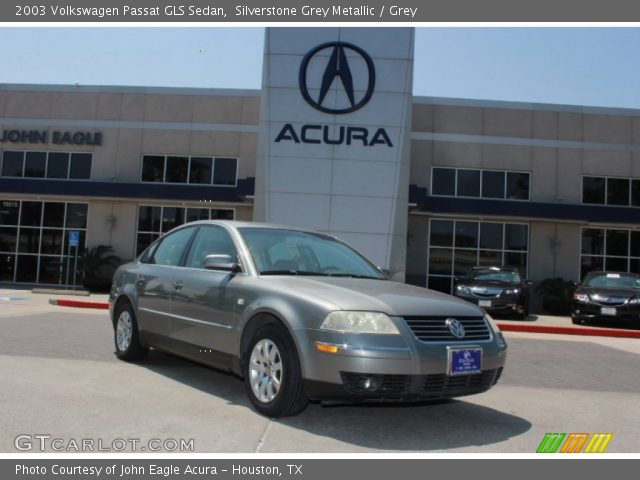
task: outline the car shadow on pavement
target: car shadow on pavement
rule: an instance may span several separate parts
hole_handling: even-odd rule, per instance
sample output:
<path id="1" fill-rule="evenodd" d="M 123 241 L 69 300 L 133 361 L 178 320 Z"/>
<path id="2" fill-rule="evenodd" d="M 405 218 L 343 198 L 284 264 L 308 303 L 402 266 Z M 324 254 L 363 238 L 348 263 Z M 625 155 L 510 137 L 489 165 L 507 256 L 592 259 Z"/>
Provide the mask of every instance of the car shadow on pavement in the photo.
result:
<path id="1" fill-rule="evenodd" d="M 528 431 L 533 426 L 530 422 L 520 417 L 466 401 L 462 398 L 439 403 L 399 404 L 390 403 L 327 405 L 313 403 L 298 416 L 274 420 L 277 424 L 359 447 L 392 451 L 417 451 L 442 450 L 487 445 L 502 442 Z M 140 365 L 158 374 L 222 399 L 232 404 L 252 408 L 246 396 L 242 380 L 235 376 L 167 354 L 151 351 L 146 360 Z M 289 439 L 283 447 L 290 449 L 292 443 Z M 267 439 L 264 451 L 268 450 L 271 442 Z M 304 447 L 296 451 L 310 451 Z"/>

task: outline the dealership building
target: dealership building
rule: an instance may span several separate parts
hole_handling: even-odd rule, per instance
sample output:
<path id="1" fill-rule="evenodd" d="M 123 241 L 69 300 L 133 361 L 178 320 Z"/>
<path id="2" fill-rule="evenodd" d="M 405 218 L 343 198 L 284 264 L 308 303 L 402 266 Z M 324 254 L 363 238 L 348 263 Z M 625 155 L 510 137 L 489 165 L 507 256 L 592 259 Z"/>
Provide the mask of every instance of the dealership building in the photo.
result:
<path id="1" fill-rule="evenodd" d="M 0 282 L 4 284 L 68 285 L 67 258 L 76 239 L 80 248 L 109 244 L 122 259 L 131 259 L 169 230 L 188 221 L 203 219 L 255 220 L 306 227 L 339 236 L 391 273 L 394 279 L 449 292 L 455 279 L 475 265 L 515 265 L 533 282 L 556 276 L 576 280 L 592 269 L 640 272 L 640 114 L 639 110 L 413 96 L 413 85 L 430 81 L 413 75 L 414 30 L 410 28 L 270 28 L 266 30 L 262 90 L 32 85 L 0 85 Z"/>

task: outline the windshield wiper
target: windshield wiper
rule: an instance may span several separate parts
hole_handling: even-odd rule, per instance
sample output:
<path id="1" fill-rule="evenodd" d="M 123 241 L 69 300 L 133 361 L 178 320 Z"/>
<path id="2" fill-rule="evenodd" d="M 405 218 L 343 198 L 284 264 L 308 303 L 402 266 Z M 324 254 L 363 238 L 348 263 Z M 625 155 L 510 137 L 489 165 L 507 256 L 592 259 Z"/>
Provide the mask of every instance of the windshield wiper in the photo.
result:
<path id="1" fill-rule="evenodd" d="M 382 280 L 382 278 L 380 277 L 365 275 L 356 274 L 348 273 L 330 273 L 325 275 L 332 277 L 358 278 L 359 279 L 371 279 Z"/>
<path id="2" fill-rule="evenodd" d="M 279 270 L 269 270 L 261 271 L 259 275 L 291 275 L 312 276 L 325 276 L 325 274 L 318 272 L 305 271 L 290 269 L 281 269 Z"/>

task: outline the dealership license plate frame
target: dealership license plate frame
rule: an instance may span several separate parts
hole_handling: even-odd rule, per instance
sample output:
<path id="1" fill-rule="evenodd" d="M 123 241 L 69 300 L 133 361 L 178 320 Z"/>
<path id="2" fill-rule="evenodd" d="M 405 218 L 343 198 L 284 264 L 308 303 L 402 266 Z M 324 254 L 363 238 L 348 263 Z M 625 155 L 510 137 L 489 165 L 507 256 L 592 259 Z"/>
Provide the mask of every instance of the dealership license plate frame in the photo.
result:
<path id="1" fill-rule="evenodd" d="M 490 300 L 479 300 L 477 304 L 481 307 L 492 307 L 492 301 Z"/>
<path id="2" fill-rule="evenodd" d="M 601 307 L 601 315 L 612 316 L 616 316 L 617 314 L 617 309 L 613 307 Z"/>
<path id="3" fill-rule="evenodd" d="M 453 377 L 480 374 L 482 370 L 483 356 L 483 350 L 481 346 L 477 345 L 472 345 L 468 346 L 447 346 L 447 375 Z M 475 366 L 475 368 L 467 368 L 460 370 L 457 369 L 454 361 L 456 359 L 458 354 L 463 354 L 466 350 L 476 355 Z"/>

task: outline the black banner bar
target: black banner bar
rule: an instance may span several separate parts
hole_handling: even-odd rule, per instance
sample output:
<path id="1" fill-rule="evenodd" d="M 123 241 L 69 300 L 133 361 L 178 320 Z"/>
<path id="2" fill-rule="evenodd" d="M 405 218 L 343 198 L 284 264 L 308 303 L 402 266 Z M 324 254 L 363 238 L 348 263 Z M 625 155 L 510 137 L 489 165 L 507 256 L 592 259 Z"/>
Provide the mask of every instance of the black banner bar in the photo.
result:
<path id="1" fill-rule="evenodd" d="M 627 0 L 433 0 L 366 0 L 362 1 L 318 0 L 187 0 L 132 0 L 128 2 L 120 0 L 17 0 L 0 4 L 0 22 L 30 22 L 207 22 L 224 23 L 249 22 L 262 24 L 272 22 L 343 22 L 347 23 L 370 22 L 383 23 L 392 22 L 640 22 L 640 3 Z"/>
<path id="2" fill-rule="evenodd" d="M 521 480 L 538 480 L 556 478 L 578 478 L 582 480 L 609 478 L 632 478 L 640 466 L 640 459 L 579 459 L 575 457 L 556 461 L 545 461 L 542 454 L 540 459 L 387 459 L 289 459 L 230 460 L 224 459 L 130 459 L 59 459 L 34 460 L 0 459 L 0 476 L 3 480 L 34 479 L 84 480 L 169 479 L 227 480 L 253 478 L 291 480 L 363 479 L 371 480 L 406 479 L 517 478 Z"/>

